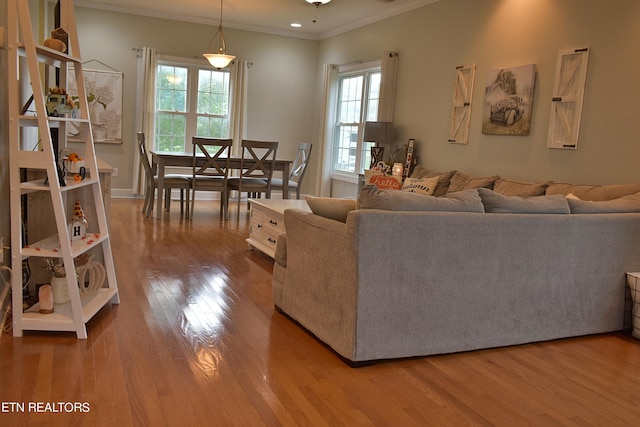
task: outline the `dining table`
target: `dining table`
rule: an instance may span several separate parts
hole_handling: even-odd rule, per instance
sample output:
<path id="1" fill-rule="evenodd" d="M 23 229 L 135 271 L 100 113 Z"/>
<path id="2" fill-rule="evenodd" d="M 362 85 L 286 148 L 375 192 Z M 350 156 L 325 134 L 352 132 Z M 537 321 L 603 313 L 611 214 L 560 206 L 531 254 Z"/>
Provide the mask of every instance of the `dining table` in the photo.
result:
<path id="1" fill-rule="evenodd" d="M 153 172 L 157 177 L 157 185 L 156 218 L 161 220 L 163 215 L 164 177 L 167 167 L 185 167 L 192 168 L 193 164 L 193 154 L 189 152 L 170 152 L 150 150 Z M 283 198 L 287 199 L 289 194 L 288 187 L 288 180 L 284 177 L 289 177 L 292 160 L 275 159 L 275 164 L 274 171 L 282 172 L 283 190 Z M 242 158 L 233 156 L 229 158 L 229 165 L 230 169 L 241 170 Z M 196 157 L 196 163 L 201 166 L 208 159 L 203 155 L 199 153 Z M 244 168 L 249 167 L 255 163 L 252 159 L 244 158 Z"/>

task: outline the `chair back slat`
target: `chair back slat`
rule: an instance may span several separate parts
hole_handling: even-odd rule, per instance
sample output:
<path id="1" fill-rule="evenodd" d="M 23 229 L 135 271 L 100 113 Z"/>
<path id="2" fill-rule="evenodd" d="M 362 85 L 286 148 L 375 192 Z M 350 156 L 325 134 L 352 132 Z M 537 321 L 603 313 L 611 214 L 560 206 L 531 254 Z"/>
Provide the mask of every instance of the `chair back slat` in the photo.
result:
<path id="1" fill-rule="evenodd" d="M 193 159 L 192 161 L 193 177 L 199 176 L 218 177 L 227 178 L 229 171 L 230 150 L 232 145 L 233 139 L 219 139 L 213 138 L 193 137 Z M 199 153 L 204 156 L 205 161 L 199 164 Z"/>
<path id="2" fill-rule="evenodd" d="M 275 167 L 276 155 L 278 142 L 247 140 L 242 140 L 241 178 L 264 178 L 270 183 Z"/>
<path id="3" fill-rule="evenodd" d="M 289 179 L 295 181 L 300 182 L 304 175 L 307 167 L 311 152 L 312 144 L 308 143 L 300 143 L 299 145 L 297 154 L 293 164 Z"/>
<path id="4" fill-rule="evenodd" d="M 146 148 L 145 138 L 145 134 L 142 132 L 137 132 L 137 140 L 140 160 L 144 169 L 146 176 L 147 180 L 153 180 L 154 175 L 151 167 Z"/>

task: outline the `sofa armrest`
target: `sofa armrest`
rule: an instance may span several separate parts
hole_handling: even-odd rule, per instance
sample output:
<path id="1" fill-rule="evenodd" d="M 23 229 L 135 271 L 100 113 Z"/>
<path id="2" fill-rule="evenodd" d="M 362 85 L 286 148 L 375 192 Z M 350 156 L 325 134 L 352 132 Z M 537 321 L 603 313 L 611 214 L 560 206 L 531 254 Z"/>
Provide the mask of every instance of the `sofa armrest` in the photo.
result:
<path id="1" fill-rule="evenodd" d="M 330 344 L 336 351 L 344 356 L 353 354 L 357 288 L 357 268 L 353 227 L 347 220 L 347 224 L 304 211 L 288 209 L 284 213 L 286 236 L 286 269 L 283 288 L 273 288 L 274 304 L 292 318 L 302 324 L 320 339 Z M 278 263 L 277 269 L 283 269 Z"/>
<path id="2" fill-rule="evenodd" d="M 283 267 L 287 267 L 287 261 L 286 252 L 287 240 L 286 233 L 284 232 L 279 235 L 277 239 L 275 252 L 274 259 L 277 264 Z"/>

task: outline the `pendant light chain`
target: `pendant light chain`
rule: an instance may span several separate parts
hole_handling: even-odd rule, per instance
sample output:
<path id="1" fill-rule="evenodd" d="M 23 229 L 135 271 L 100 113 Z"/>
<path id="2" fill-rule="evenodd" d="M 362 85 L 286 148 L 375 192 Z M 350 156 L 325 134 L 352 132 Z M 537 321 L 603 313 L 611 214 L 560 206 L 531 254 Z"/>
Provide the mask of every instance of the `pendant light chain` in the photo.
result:
<path id="1" fill-rule="evenodd" d="M 223 26 L 222 28 L 223 16 L 223 4 L 224 0 L 220 0 L 220 14 L 219 31 L 221 34 L 221 45 L 219 49 L 219 53 L 222 54 L 226 53 L 226 42 L 224 37 Z"/>
<path id="2" fill-rule="evenodd" d="M 219 25 L 218 29 L 211 40 L 209 47 L 210 51 L 216 36 L 220 35 L 220 45 L 216 53 L 207 53 L 203 54 L 207 59 L 211 65 L 218 69 L 221 69 L 228 66 L 228 65 L 236 56 L 226 54 L 226 42 L 225 38 L 222 24 L 223 20 L 223 0 L 220 0 L 220 18 Z"/>

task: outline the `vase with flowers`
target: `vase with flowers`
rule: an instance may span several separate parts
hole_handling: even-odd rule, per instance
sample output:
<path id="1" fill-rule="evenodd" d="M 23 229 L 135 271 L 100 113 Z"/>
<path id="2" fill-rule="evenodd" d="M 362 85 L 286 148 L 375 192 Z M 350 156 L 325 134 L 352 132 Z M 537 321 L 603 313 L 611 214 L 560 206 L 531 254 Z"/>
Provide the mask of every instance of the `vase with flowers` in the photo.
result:
<path id="1" fill-rule="evenodd" d="M 69 301 L 70 299 L 66 273 L 63 265 L 59 263 L 59 258 L 44 258 L 46 264 L 46 268 L 52 272 L 52 276 L 50 281 L 54 304 L 63 304 Z"/>

